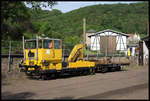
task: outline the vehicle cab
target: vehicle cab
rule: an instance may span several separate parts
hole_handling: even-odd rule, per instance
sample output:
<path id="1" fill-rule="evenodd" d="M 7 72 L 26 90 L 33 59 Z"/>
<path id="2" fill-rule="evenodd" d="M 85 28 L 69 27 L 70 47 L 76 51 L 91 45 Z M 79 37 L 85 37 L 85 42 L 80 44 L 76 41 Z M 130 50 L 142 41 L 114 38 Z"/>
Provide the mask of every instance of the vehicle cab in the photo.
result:
<path id="1" fill-rule="evenodd" d="M 30 39 L 24 40 L 23 38 L 23 43 L 24 59 L 24 63 L 23 61 L 24 67 L 28 70 L 33 70 L 37 69 L 46 70 L 57 69 L 57 70 L 61 69 L 62 57 L 62 40 L 58 39 L 48 38 L 37 37 L 36 39 Z"/>

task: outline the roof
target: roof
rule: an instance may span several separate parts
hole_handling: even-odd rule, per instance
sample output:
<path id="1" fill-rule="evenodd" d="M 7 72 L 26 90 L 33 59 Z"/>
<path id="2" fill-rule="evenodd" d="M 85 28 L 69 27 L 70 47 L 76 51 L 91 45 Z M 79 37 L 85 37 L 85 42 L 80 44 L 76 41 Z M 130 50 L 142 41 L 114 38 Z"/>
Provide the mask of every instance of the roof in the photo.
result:
<path id="1" fill-rule="evenodd" d="M 38 36 L 39 39 L 43 39 L 52 40 L 62 40 L 60 39 L 53 38 L 45 37 L 44 37 Z"/>
<path id="2" fill-rule="evenodd" d="M 100 31 L 95 33 L 95 34 L 87 36 L 89 37 L 94 36 L 98 34 L 104 33 L 105 32 L 109 32 L 107 31 L 117 33 L 122 35 L 125 36 L 129 37 L 130 36 L 126 34 L 121 32 L 116 31 L 109 29 L 105 29 L 107 30 Z"/>
<path id="3" fill-rule="evenodd" d="M 150 48 L 149 41 L 149 36 L 142 38 L 141 41 L 142 39 L 145 43 L 148 49 Z"/>
<path id="4" fill-rule="evenodd" d="M 146 41 L 149 41 L 149 36 L 145 37 L 140 40 Z"/>
<path id="5" fill-rule="evenodd" d="M 91 29 L 86 32 L 88 33 L 95 33 L 96 31 L 92 29 Z"/>
<path id="6" fill-rule="evenodd" d="M 43 40 L 41 39 L 50 40 L 60 40 L 62 39 L 57 39 L 53 38 L 45 37 L 38 36 L 38 39 Z M 35 41 L 37 39 L 24 39 L 27 41 Z"/>
<path id="7" fill-rule="evenodd" d="M 135 35 L 133 34 L 127 34 L 131 37 L 133 37 Z"/>

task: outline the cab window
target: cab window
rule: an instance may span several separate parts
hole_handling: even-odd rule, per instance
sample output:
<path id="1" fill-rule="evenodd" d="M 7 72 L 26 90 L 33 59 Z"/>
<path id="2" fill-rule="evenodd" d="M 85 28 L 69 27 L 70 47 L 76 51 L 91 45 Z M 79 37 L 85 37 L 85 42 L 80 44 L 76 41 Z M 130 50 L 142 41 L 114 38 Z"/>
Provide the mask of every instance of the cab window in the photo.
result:
<path id="1" fill-rule="evenodd" d="M 60 48 L 61 45 L 60 40 L 54 40 L 54 49 L 60 49 L 61 47 Z"/>
<path id="2" fill-rule="evenodd" d="M 43 48 L 48 49 L 52 49 L 53 47 L 53 41 L 51 40 L 43 40 Z"/>
<path id="3" fill-rule="evenodd" d="M 36 41 L 34 40 L 30 41 L 26 41 L 25 44 L 25 49 L 35 49 L 36 47 Z"/>

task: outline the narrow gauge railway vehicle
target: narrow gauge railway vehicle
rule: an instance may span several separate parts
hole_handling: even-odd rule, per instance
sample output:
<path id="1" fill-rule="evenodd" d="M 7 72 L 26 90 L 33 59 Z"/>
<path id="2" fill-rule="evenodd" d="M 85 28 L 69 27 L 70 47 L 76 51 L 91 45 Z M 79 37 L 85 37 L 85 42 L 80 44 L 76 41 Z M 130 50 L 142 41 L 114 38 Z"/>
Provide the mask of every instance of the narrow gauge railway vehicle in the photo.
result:
<path id="1" fill-rule="evenodd" d="M 36 39 L 32 39 L 24 40 L 24 36 L 23 39 L 23 46 L 24 58 L 19 65 L 20 69 L 21 72 L 25 72 L 28 76 L 38 76 L 43 79 L 45 79 L 48 77 L 49 77 L 65 73 L 71 73 L 69 74 L 76 73 L 80 73 L 80 74 L 84 73 L 91 74 L 95 74 L 95 62 L 85 61 L 83 55 L 83 44 L 79 44 L 75 45 L 75 46 L 71 52 L 66 62 L 63 61 L 62 52 L 62 40 L 58 39 L 46 38 L 38 37 L 37 35 Z"/>
<path id="2" fill-rule="evenodd" d="M 64 61 L 63 51 L 62 46 L 62 40 L 58 39 L 46 38 L 38 37 L 37 35 L 36 39 L 32 39 L 24 40 L 24 36 L 23 39 L 23 46 L 24 58 L 19 65 L 20 69 L 21 72 L 25 72 L 28 76 L 35 77 L 33 76 L 38 76 L 43 79 L 47 79 L 49 77 L 54 77 L 61 74 L 95 74 L 95 72 L 100 72 L 104 73 L 110 70 L 113 71 L 120 70 L 121 68 L 121 66 L 129 65 L 129 60 L 125 57 L 118 61 L 116 57 L 114 61 L 112 58 L 113 57 L 105 57 L 101 56 L 98 60 L 92 59 L 90 59 L 90 58 L 86 60 L 84 57 L 84 53 L 83 52 L 84 46 L 83 44 L 79 44 L 75 45 L 66 61 Z"/>

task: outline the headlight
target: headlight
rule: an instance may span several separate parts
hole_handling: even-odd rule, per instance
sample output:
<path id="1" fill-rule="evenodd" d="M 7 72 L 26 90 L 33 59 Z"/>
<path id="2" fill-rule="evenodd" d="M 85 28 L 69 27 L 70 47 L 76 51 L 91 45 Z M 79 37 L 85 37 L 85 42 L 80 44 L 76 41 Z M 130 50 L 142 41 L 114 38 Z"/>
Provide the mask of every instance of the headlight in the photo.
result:
<path id="1" fill-rule="evenodd" d="M 46 61 L 47 60 L 42 60 L 42 63 L 45 63 Z"/>
<path id="2" fill-rule="evenodd" d="M 30 51 L 28 53 L 28 57 L 34 57 L 34 53 Z"/>

